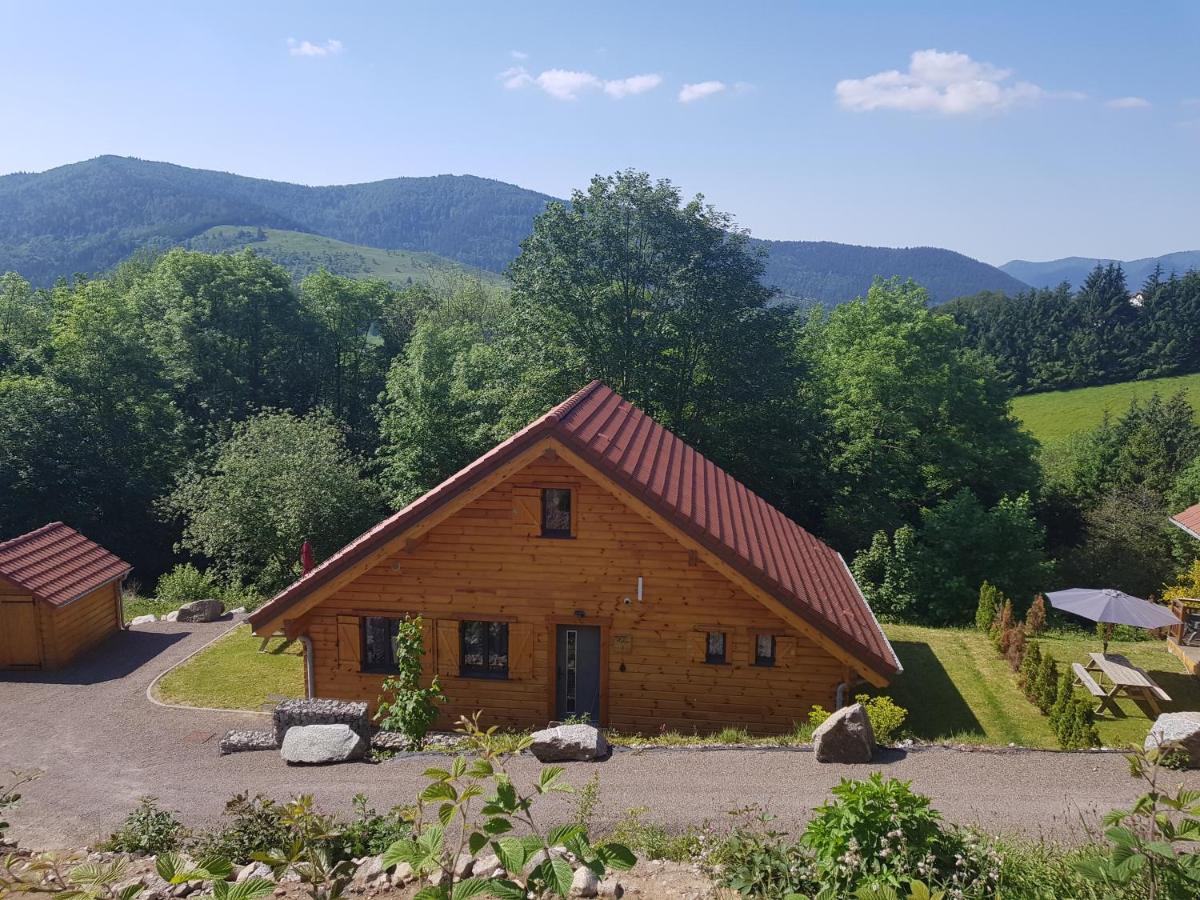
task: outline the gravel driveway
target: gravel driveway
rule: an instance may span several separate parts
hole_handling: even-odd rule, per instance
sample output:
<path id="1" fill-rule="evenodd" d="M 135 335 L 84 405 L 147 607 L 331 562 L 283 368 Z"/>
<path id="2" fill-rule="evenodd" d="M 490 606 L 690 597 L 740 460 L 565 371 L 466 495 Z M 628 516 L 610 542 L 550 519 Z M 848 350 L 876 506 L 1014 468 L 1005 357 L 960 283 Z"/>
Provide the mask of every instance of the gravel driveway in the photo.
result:
<path id="1" fill-rule="evenodd" d="M 430 759 L 422 756 L 317 769 L 289 768 L 272 752 L 218 756 L 216 743 L 227 728 L 267 728 L 267 716 L 164 708 L 148 702 L 145 691 L 152 679 L 230 627 L 229 621 L 202 625 L 159 623 L 119 633 L 71 669 L 56 673 L 0 673 L 0 771 L 39 769 L 46 774 L 25 789 L 23 805 L 9 816 L 15 837 L 27 845 L 46 848 L 75 846 L 106 836 L 142 795 L 155 795 L 190 825 L 213 822 L 230 796 L 247 789 L 280 799 L 310 792 L 324 809 L 345 811 L 354 793 L 365 792 L 378 809 L 412 801 Z M 810 751 L 785 749 L 625 751 L 600 764 L 568 764 L 568 778 L 579 786 L 596 771 L 601 779 L 600 822 L 614 821 L 629 807 L 649 806 L 648 817 L 672 826 L 724 821 L 728 810 L 753 804 L 768 808 L 784 826 L 807 815 L 842 777 L 862 777 L 874 770 L 912 781 L 950 819 L 1001 831 L 1079 835 L 1081 817 L 1093 824 L 1098 813 L 1129 802 L 1140 792 L 1120 754 L 999 753 L 928 748 L 889 753 L 869 766 L 818 765 Z M 518 777 L 534 772 L 538 765 L 530 757 L 513 764 Z M 1191 773 L 1186 780 L 1200 789 L 1200 775 Z"/>

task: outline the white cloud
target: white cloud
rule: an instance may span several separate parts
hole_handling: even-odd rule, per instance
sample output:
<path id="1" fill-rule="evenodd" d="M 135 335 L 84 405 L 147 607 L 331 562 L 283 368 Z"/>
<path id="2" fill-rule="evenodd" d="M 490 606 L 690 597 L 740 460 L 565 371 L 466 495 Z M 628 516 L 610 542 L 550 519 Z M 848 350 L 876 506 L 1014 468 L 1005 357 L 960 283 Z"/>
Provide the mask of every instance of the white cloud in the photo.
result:
<path id="1" fill-rule="evenodd" d="M 604 83 L 604 90 L 606 94 L 617 99 L 627 96 L 640 94 L 658 87 L 662 82 L 662 77 L 657 74 L 643 74 L 615 80 L 609 80 Z"/>
<path id="2" fill-rule="evenodd" d="M 928 49 L 914 52 L 907 72 L 889 70 L 859 79 L 848 79 L 837 82 L 835 93 L 842 107 L 856 111 L 894 109 L 913 112 L 933 111 L 951 115 L 1003 110 L 1020 103 L 1035 102 L 1048 94 L 1040 86 L 1024 81 L 1010 82 L 1012 71 L 974 60 L 964 53 Z"/>
<path id="3" fill-rule="evenodd" d="M 659 86 L 663 82 L 659 74 L 641 74 L 620 79 L 604 80 L 590 72 L 558 69 L 546 70 L 535 76 L 522 66 L 516 66 L 502 72 L 499 77 L 506 89 L 513 90 L 534 86 L 552 97 L 561 100 L 575 100 L 585 93 L 598 90 L 615 99 L 647 92 Z"/>
<path id="4" fill-rule="evenodd" d="M 307 40 L 297 41 L 293 38 L 288 38 L 287 42 L 290 54 L 294 56 L 315 57 L 322 57 L 336 55 L 343 51 L 344 45 L 340 40 L 330 39 L 320 44 L 315 44 Z"/>
<path id="5" fill-rule="evenodd" d="M 1126 96 L 1107 101 L 1105 105 L 1113 109 L 1130 109 L 1147 108 L 1152 104 L 1144 98 L 1136 96 Z"/>
<path id="6" fill-rule="evenodd" d="M 709 97 L 726 90 L 727 86 L 722 81 L 711 80 L 698 83 L 684 84 L 678 95 L 679 102 L 689 103 Z"/>
<path id="7" fill-rule="evenodd" d="M 529 54 L 523 51 L 517 50 L 509 50 L 510 55 L 514 60 L 523 61 L 528 59 Z"/>

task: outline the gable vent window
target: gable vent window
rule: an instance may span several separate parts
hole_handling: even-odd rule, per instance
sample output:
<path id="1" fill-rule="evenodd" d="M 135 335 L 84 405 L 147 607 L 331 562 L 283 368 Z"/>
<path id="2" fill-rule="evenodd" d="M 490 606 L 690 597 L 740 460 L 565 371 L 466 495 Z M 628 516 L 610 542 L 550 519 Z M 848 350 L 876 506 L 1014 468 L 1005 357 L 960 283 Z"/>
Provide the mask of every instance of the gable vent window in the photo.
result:
<path id="1" fill-rule="evenodd" d="M 757 635 L 755 645 L 755 665 L 760 666 L 771 666 L 775 665 L 776 655 L 775 637 L 772 635 Z"/>
<path id="2" fill-rule="evenodd" d="M 721 632 L 707 632 L 705 662 L 709 664 L 724 664 L 726 661 L 726 634 Z"/>
<path id="3" fill-rule="evenodd" d="M 571 489 L 547 488 L 542 490 L 542 512 L 541 533 L 542 537 L 568 538 L 572 536 L 571 526 L 572 522 L 571 497 Z"/>

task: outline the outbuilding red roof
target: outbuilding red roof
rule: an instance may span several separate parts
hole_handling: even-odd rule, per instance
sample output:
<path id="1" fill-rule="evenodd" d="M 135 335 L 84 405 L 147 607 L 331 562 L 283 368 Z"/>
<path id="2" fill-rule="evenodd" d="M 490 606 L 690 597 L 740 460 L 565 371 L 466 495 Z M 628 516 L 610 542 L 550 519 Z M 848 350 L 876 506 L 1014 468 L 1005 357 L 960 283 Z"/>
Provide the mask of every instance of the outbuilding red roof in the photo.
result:
<path id="1" fill-rule="evenodd" d="M 832 549 L 601 382 L 595 381 L 400 511 L 357 538 L 250 616 L 254 626 L 269 622 L 355 561 L 362 559 L 540 438 L 554 437 L 768 593 L 878 673 L 888 678 L 901 670 L 900 664 L 841 556 Z"/>
<path id="2" fill-rule="evenodd" d="M 62 606 L 108 583 L 125 576 L 133 568 L 118 557 L 61 522 L 54 522 L 0 544 L 0 577 L 28 591 L 36 598 L 56 606 Z"/>
<path id="3" fill-rule="evenodd" d="M 1170 521 L 1178 527 L 1189 533 L 1193 537 L 1200 539 L 1200 502 L 1181 512 L 1170 517 Z"/>

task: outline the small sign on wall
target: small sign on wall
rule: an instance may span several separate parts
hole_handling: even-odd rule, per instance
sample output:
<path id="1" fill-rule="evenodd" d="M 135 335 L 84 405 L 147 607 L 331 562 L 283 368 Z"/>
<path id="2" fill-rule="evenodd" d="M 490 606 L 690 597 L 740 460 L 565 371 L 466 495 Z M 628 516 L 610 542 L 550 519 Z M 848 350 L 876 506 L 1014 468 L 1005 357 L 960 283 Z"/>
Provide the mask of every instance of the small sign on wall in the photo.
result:
<path id="1" fill-rule="evenodd" d="M 632 638 L 630 634 L 614 634 L 612 644 L 614 650 L 620 652 L 629 652 L 632 648 Z"/>

